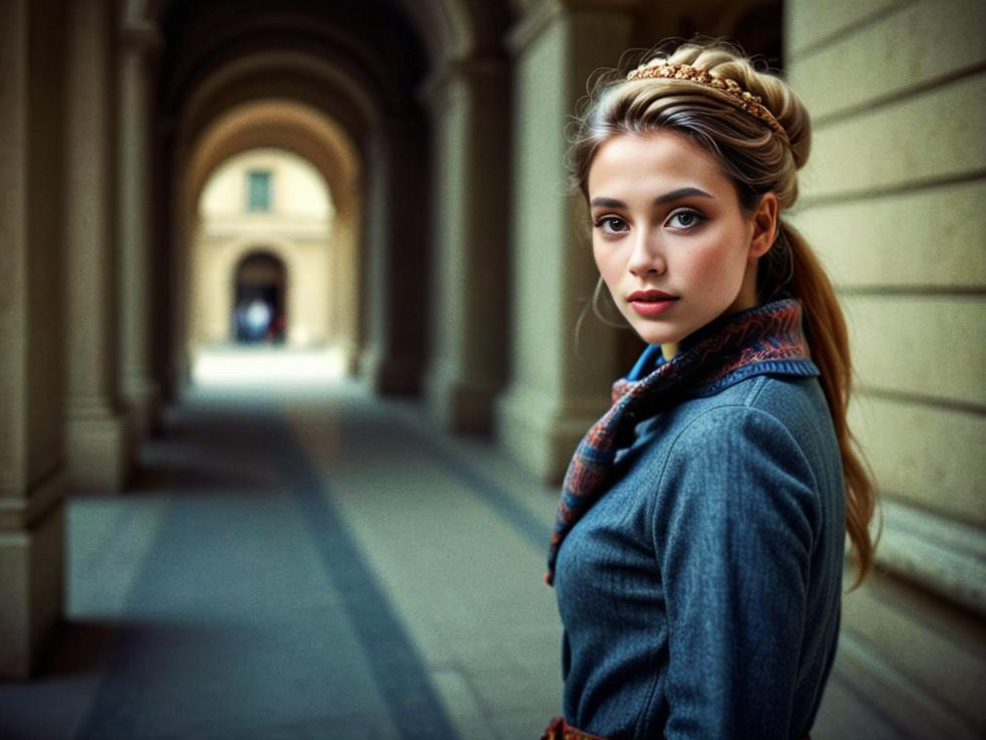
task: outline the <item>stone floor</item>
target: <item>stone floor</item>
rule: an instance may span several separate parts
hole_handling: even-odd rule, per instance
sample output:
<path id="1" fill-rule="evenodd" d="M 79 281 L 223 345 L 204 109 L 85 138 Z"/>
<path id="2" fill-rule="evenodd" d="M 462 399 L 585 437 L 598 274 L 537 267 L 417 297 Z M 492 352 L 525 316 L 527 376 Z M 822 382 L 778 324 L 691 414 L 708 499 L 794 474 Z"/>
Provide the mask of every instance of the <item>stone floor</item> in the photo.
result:
<path id="1" fill-rule="evenodd" d="M 164 435 L 143 449 L 138 480 L 123 495 L 73 495 L 68 512 L 69 581 L 67 622 L 40 678 L 28 684 L 0 684 L 0 737 L 4 740 L 215 740 L 535 738 L 560 705 L 559 625 L 551 591 L 541 583 L 545 542 L 555 506 L 555 492 L 539 484 L 485 442 L 450 438 L 439 433 L 413 404 L 381 404 L 350 384 L 262 390 L 240 383 L 235 389 L 200 389 L 166 415 Z M 816 740 L 888 740 L 908 737 L 862 699 L 837 668 L 813 735 Z"/>

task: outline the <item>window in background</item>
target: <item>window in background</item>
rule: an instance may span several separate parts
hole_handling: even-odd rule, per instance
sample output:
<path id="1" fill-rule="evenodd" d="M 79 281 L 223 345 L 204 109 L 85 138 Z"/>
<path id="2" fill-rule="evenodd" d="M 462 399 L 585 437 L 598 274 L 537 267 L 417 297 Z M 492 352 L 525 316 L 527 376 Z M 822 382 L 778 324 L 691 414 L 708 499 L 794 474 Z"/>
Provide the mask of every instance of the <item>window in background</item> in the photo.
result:
<path id="1" fill-rule="evenodd" d="M 251 171 L 247 173 L 248 178 L 247 199 L 247 210 L 252 211 L 271 211 L 271 173 L 266 171 Z"/>

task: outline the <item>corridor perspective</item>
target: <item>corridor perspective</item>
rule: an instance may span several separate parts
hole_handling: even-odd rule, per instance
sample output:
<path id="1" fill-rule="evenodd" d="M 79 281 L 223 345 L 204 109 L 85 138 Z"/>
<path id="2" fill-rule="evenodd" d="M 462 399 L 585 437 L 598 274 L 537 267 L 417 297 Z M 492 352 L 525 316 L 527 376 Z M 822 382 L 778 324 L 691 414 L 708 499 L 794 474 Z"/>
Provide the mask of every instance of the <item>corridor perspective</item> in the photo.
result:
<path id="1" fill-rule="evenodd" d="M 986 3 L 976 0 L 180 0 L 0 0 L 0 553 L 0 740 L 534 739 L 561 709 L 562 634 L 555 594 L 542 580 L 561 479 L 584 432 L 609 408 L 611 383 L 626 374 L 645 346 L 632 331 L 600 321 L 589 308 L 597 282 L 585 205 L 570 185 L 566 164 L 569 125 L 593 73 L 666 38 L 726 37 L 788 80 L 812 113 L 812 148 L 789 219 L 819 254 L 847 317 L 855 379 L 848 417 L 879 489 L 875 567 L 861 589 L 843 591 L 838 653 L 811 736 L 816 740 L 977 740 L 986 732 L 986 229 L 986 147 L 979 122 L 986 98 Z"/>

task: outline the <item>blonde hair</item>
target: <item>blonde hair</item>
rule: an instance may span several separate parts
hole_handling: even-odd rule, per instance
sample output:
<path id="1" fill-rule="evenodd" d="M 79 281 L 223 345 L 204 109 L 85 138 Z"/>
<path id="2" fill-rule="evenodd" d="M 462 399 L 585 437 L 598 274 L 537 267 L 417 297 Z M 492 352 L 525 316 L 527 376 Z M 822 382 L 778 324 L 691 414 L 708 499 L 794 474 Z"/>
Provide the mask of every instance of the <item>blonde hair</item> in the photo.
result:
<path id="1" fill-rule="evenodd" d="M 797 172 L 808 159 L 811 143 L 811 119 L 802 102 L 782 79 L 755 69 L 752 63 L 731 46 L 716 43 L 683 43 L 669 54 L 654 50 L 643 57 L 643 64 L 657 57 L 663 65 L 684 65 L 723 80 L 732 80 L 760 101 L 786 133 L 786 141 L 761 119 L 724 99 L 720 90 L 695 82 L 662 78 L 626 79 L 626 70 L 609 70 L 598 77 L 574 129 L 568 160 L 575 185 L 588 200 L 588 174 L 598 148 L 614 136 L 668 130 L 687 136 L 715 156 L 734 185 L 744 212 L 753 213 L 764 193 L 775 193 L 782 211 L 792 206 L 798 198 Z M 868 529 L 876 507 L 876 489 L 847 422 L 847 407 L 851 396 L 852 370 L 846 325 L 829 278 L 804 238 L 781 217 L 776 240 L 758 265 L 757 293 L 765 302 L 788 296 L 802 302 L 812 358 L 821 372 L 819 379 L 833 422 L 841 456 L 846 494 L 846 527 L 857 562 L 856 588 L 872 566 L 875 548 Z"/>

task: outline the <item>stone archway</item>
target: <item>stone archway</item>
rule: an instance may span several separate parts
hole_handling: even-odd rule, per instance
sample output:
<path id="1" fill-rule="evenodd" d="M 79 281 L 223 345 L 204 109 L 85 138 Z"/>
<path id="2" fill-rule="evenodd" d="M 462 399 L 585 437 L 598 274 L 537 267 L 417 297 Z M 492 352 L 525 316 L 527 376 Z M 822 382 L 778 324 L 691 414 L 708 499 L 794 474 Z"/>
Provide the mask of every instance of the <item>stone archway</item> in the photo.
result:
<path id="1" fill-rule="evenodd" d="M 130 0 L 125 4 L 124 23 L 136 27 L 142 18 L 161 25 L 164 43 L 159 90 L 161 110 L 168 122 L 158 141 L 156 155 L 163 164 L 158 181 L 166 189 L 155 218 L 160 271 L 168 276 L 168 313 L 158 320 L 164 344 L 156 349 L 161 376 L 170 379 L 172 396 L 186 369 L 184 340 L 188 325 L 187 256 L 182 246 L 188 243 L 187 164 L 190 150 L 205 130 L 231 110 L 262 100 L 282 99 L 306 106 L 335 121 L 355 145 L 363 166 L 359 184 L 362 208 L 353 218 L 353 240 L 360 244 L 355 270 L 339 272 L 353 275 L 358 312 L 340 332 L 351 336 L 351 357 L 379 393 L 417 392 L 421 387 L 436 327 L 428 309 L 441 301 L 430 294 L 438 277 L 431 267 L 432 231 L 439 219 L 433 205 L 433 127 L 422 105 L 422 95 L 459 63 L 502 54 L 502 35 L 515 8 L 511 3 L 470 0 L 368 0 L 359 4 L 258 1 L 247 15 L 230 0 Z M 483 372 L 484 406 L 503 371 Z M 467 336 L 483 336 L 488 325 L 484 316 L 471 316 Z M 502 341 L 487 352 L 470 349 L 470 356 L 503 355 Z M 505 189 L 506 183 L 498 174 L 492 186 L 477 187 L 476 191 Z M 499 80 L 494 108 L 504 110 Z M 374 301 L 362 301 L 372 285 Z M 491 275 L 486 265 L 475 274 Z M 478 169 L 470 179 L 485 179 Z M 505 305 L 502 294 L 492 305 Z M 468 286 L 456 286 L 458 292 L 473 290 Z M 359 21 L 369 13 L 373 23 Z M 274 20 L 279 32 L 269 33 Z"/>
<path id="2" fill-rule="evenodd" d="M 309 160 L 323 173 L 338 208 L 334 272 L 342 282 L 333 293 L 338 302 L 331 314 L 338 319 L 333 331 L 340 339 L 349 370 L 354 372 L 360 359 L 371 356 L 377 361 L 368 374 L 387 380 L 373 383 L 381 390 L 417 388 L 426 350 L 420 339 L 427 301 L 417 298 L 401 299 L 401 292 L 426 292 L 428 271 L 425 207 L 409 205 L 428 191 L 416 177 L 413 188 L 407 180 L 427 164 L 426 152 L 419 145 L 418 127 L 389 119 L 387 124 L 363 120 L 358 128 L 352 117 L 369 115 L 361 100 L 354 99 L 341 119 L 334 119 L 318 101 L 318 96 L 347 94 L 337 83 L 338 71 L 292 54 L 271 56 L 267 61 L 288 65 L 278 79 L 290 79 L 292 63 L 300 66 L 293 71 L 307 79 L 298 81 L 293 97 L 250 97 L 256 56 L 224 68 L 201 84 L 215 95 L 191 107 L 183 119 L 171 161 L 172 180 L 172 269 L 172 343 L 187 369 L 188 301 L 188 268 L 187 247 L 193 231 L 192 207 L 198 182 L 215 158 L 251 146 L 274 146 L 290 150 Z M 384 301 L 362 302 L 363 287 L 410 273 L 421 277 L 397 284 Z M 397 258 L 413 259 L 413 265 L 392 269 L 386 263 Z M 412 214 L 419 222 L 408 230 L 404 214 Z M 237 102 L 229 107 L 216 109 L 216 100 Z M 392 156 L 379 158 L 371 153 L 385 151 Z M 207 120 L 203 111 L 209 109 L 215 117 Z M 325 73 L 320 79 L 311 79 L 314 72 Z M 378 215 L 367 221 L 368 209 Z M 179 370 L 178 377 L 187 377 L 187 370 Z M 414 162 L 408 167 L 401 158 Z"/>
<path id="3" fill-rule="evenodd" d="M 322 276 L 329 284 L 315 300 L 326 302 L 317 334 L 337 346 L 351 372 L 362 344 L 362 315 L 358 291 L 362 247 L 361 224 L 363 206 L 362 179 L 363 168 L 358 151 L 344 130 L 336 123 L 318 111 L 290 100 L 259 100 L 237 106 L 213 122 L 192 145 L 181 169 L 183 173 L 177 186 L 181 205 L 182 233 L 195 234 L 197 205 L 210 175 L 221 163 L 250 150 L 273 147 L 300 157 L 319 173 L 330 198 L 334 212 L 328 237 L 327 265 Z M 264 238 L 284 255 L 290 250 L 284 245 L 278 246 L 275 234 L 265 234 Z M 183 341 L 187 341 L 200 332 L 190 320 Z M 193 261 L 186 258 L 189 285 L 193 284 Z M 310 270 L 300 270 L 307 280 L 314 280 L 319 276 L 309 274 Z M 192 239 L 177 247 L 187 250 L 191 248 Z M 239 245 L 234 249 L 241 250 L 251 245 Z M 304 340 L 289 334 L 289 339 Z"/>

